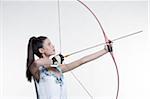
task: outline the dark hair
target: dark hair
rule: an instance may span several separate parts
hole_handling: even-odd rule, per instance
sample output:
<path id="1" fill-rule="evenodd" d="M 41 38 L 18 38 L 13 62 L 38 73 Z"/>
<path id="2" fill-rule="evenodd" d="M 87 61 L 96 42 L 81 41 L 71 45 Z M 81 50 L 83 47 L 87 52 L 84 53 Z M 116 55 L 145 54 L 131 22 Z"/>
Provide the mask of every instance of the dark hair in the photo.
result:
<path id="1" fill-rule="evenodd" d="M 36 38 L 35 36 L 34 36 L 30 38 L 28 43 L 27 54 L 27 61 L 26 65 L 27 69 L 26 70 L 26 76 L 29 82 L 31 82 L 32 78 L 32 75 L 29 69 L 30 65 L 34 62 L 35 58 L 34 59 L 34 54 L 38 56 L 39 58 L 43 57 L 41 53 L 39 52 L 39 48 L 43 48 L 43 43 L 45 39 L 46 39 L 48 38 L 44 36 L 40 36 Z"/>

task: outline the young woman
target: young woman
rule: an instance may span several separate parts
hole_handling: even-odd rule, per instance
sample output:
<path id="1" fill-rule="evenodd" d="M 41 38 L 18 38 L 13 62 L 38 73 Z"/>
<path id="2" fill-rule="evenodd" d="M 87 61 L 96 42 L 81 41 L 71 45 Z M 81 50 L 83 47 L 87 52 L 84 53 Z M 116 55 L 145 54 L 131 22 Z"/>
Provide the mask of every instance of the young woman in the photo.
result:
<path id="1" fill-rule="evenodd" d="M 92 54 L 85 56 L 77 60 L 67 64 L 61 64 L 58 65 L 53 63 L 55 60 L 57 61 L 61 61 L 61 63 L 62 63 L 63 59 L 63 57 L 62 55 L 58 55 L 61 57 L 59 59 L 55 58 L 55 59 L 51 59 L 50 58 L 51 55 L 55 55 L 55 49 L 53 45 L 47 37 L 44 36 L 34 37 L 35 36 L 31 37 L 28 43 L 27 62 L 26 66 L 27 64 L 26 76 L 29 82 L 30 81 L 31 83 L 32 77 L 34 81 L 36 86 L 37 98 L 40 99 L 67 99 L 65 82 L 64 79 L 63 73 L 67 72 L 76 68 L 84 64 L 100 57 L 108 52 L 112 51 L 112 48 L 111 43 L 108 43 L 106 47 L 105 45 L 105 48 Z M 34 54 L 40 58 L 36 60 L 35 61 L 34 55 Z"/>

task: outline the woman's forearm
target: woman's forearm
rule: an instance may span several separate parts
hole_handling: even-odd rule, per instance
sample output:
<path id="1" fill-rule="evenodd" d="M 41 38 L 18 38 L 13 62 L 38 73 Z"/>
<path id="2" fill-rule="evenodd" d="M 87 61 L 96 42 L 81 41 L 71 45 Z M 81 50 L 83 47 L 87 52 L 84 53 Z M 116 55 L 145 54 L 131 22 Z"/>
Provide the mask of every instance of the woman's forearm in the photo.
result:
<path id="1" fill-rule="evenodd" d="M 103 50 L 98 51 L 92 54 L 86 56 L 82 58 L 81 59 L 81 64 L 84 64 L 91 61 L 96 59 L 102 56 L 108 52 L 108 50 L 107 52 L 104 48 Z"/>
<path id="2" fill-rule="evenodd" d="M 102 56 L 108 52 L 108 51 L 104 49 L 99 51 L 98 51 L 94 53 L 83 57 L 75 61 L 68 64 L 63 64 L 61 65 L 63 72 L 66 72 L 76 68 L 82 65 L 83 64 L 84 64 L 98 58 Z"/>

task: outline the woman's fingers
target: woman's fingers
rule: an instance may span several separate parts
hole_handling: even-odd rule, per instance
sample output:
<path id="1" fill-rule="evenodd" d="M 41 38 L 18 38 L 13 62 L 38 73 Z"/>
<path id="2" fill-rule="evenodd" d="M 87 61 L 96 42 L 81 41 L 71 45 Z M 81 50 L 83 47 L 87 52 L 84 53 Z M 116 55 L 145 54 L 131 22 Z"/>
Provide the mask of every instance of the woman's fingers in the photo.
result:
<path id="1" fill-rule="evenodd" d="M 52 58 L 53 64 L 58 64 L 56 65 L 61 64 L 62 64 L 64 60 L 64 56 L 61 54 L 59 54 L 57 55 Z"/>
<path id="2" fill-rule="evenodd" d="M 112 41 L 110 40 L 109 39 L 105 46 L 105 50 L 109 51 L 107 52 L 112 52 L 113 51 L 112 46 Z"/>

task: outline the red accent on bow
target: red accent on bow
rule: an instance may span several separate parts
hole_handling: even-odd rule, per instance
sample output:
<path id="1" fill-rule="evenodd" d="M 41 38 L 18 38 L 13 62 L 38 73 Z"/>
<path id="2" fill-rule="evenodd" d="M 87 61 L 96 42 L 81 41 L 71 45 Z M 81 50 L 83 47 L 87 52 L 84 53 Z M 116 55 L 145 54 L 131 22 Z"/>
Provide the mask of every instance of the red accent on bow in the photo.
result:
<path id="1" fill-rule="evenodd" d="M 108 37 L 106 35 L 106 33 L 105 33 L 103 28 L 100 22 L 97 17 L 91 9 L 81 1 L 80 0 L 76 0 L 78 1 L 82 4 L 90 11 L 97 21 L 100 27 L 100 30 L 102 30 L 105 40 L 106 45 L 109 41 Z M 118 99 L 119 89 L 119 73 L 117 64 L 115 58 L 112 51 L 111 53 L 110 51 L 110 54 L 114 62 L 116 69 L 118 82 L 116 83 L 118 83 L 117 88 L 116 99 Z"/>

